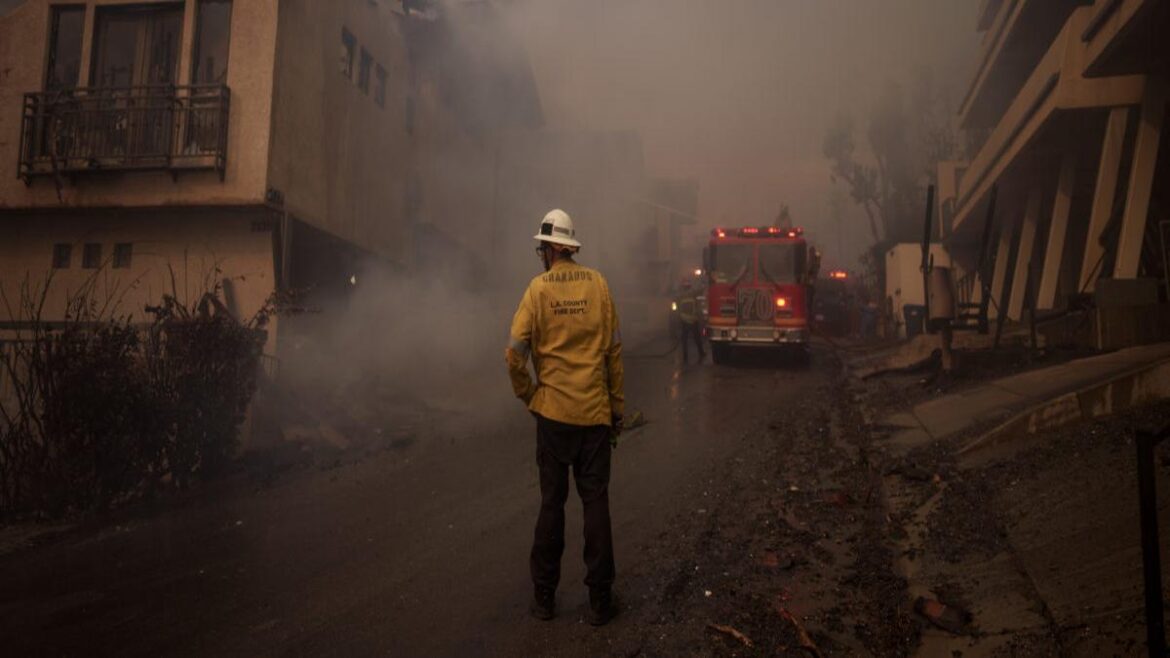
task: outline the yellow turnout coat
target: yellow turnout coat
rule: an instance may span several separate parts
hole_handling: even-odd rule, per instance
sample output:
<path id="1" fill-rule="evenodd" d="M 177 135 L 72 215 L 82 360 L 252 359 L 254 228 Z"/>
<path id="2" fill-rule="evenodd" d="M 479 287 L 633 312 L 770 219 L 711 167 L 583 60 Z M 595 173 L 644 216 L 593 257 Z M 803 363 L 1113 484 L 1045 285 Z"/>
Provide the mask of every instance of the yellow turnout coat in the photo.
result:
<path id="1" fill-rule="evenodd" d="M 555 421 L 582 426 L 611 424 L 611 414 L 622 414 L 624 407 L 622 349 L 618 319 L 607 282 L 599 272 L 570 261 L 557 261 L 549 271 L 534 278 L 524 294 L 513 319 L 506 358 L 514 392 L 535 413 Z M 530 355 L 538 378 L 535 383 L 526 368 Z"/>

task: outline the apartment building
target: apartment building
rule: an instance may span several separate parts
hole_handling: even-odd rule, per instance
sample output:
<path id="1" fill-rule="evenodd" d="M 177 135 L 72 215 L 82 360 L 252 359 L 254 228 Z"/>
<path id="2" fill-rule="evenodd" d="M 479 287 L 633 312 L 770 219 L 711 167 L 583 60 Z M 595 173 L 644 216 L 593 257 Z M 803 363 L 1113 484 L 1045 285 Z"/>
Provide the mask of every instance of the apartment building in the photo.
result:
<path id="1" fill-rule="evenodd" d="M 396 0 L 142 0 L 28 0 L 0 18 L 0 286 L 13 301 L 26 276 L 35 284 L 53 276 L 45 318 L 60 319 L 70 292 L 98 280 L 97 295 L 118 295 L 120 312 L 140 318 L 143 306 L 173 292 L 187 302 L 211 285 L 222 282 L 228 307 L 245 320 L 278 288 L 346 285 L 361 259 L 372 257 L 406 268 L 411 260 L 406 184 L 410 152 L 410 65 L 404 32 L 412 14 Z M 23 319 L 10 314 L 0 304 L 0 322 L 10 325 Z"/>
<path id="2" fill-rule="evenodd" d="M 1093 292 L 1103 279 L 1127 281 L 1165 278 L 1167 226 L 1170 219 L 1170 146 L 1166 128 L 1170 48 L 1164 36 L 1170 32 L 1170 4 L 1162 0 L 983 0 L 977 28 L 983 35 L 982 53 L 957 117 L 967 139 L 967 160 L 942 163 L 938 169 L 938 208 L 947 242 L 960 269 L 974 273 L 965 279 L 966 295 L 978 299 L 984 278 L 993 299 L 989 314 L 1021 319 L 1030 281 L 1038 310 L 1065 308 L 1077 295 Z"/>
<path id="3" fill-rule="evenodd" d="M 188 302 L 211 284 L 222 283 L 228 307 L 246 320 L 277 290 L 312 291 L 319 300 L 343 298 L 371 264 L 388 271 L 450 277 L 478 290 L 513 291 L 528 281 L 536 266 L 529 237 L 548 208 L 563 207 L 577 219 L 589 261 L 627 282 L 618 293 L 638 299 L 626 314 L 632 325 L 662 282 L 644 274 L 646 255 L 634 242 L 645 231 L 657 231 L 639 136 L 635 133 L 547 129 L 529 57 L 488 0 L 335 0 L 148 0 L 28 0 L 0 19 L 0 283 L 10 298 L 25 278 L 54 280 L 47 319 L 61 318 L 69 295 L 89 280 L 120 301 L 119 310 L 140 317 L 144 306 L 174 292 Z M 0 327 L 22 321 L 0 309 Z M 299 332 L 288 320 L 282 333 Z"/>

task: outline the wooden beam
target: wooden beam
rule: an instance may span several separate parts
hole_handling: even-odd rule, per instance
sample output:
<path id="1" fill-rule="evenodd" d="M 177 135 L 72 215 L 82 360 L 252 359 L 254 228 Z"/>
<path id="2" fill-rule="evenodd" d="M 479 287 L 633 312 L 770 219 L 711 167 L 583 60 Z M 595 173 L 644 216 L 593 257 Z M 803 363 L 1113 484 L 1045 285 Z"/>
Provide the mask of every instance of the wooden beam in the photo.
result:
<path id="1" fill-rule="evenodd" d="M 1152 194 L 1167 100 L 1167 88 L 1164 82 L 1148 84 L 1142 104 L 1129 181 L 1126 202 L 1118 244 L 1117 256 L 1112 277 L 1117 278 L 1137 278 L 1139 269 L 1142 247 Z"/>
<path id="2" fill-rule="evenodd" d="M 1009 319 L 1020 320 L 1025 298 L 1025 289 L 1028 279 L 1028 270 L 1031 265 L 1043 193 L 1040 185 L 1033 185 L 1028 194 L 1016 252 L 1015 268 L 1011 283 L 1011 293 L 1009 297 L 1008 315 Z"/>
<path id="3" fill-rule="evenodd" d="M 1098 242 L 1111 217 L 1116 194 L 1128 117 L 1128 107 L 1116 107 L 1111 110 L 1107 120 L 1092 202 L 1088 232 L 1086 236 L 1080 273 L 1078 280 L 1078 290 L 1091 292 L 1100 273 L 1101 265 L 1104 258 L 1104 246 Z"/>
<path id="4" fill-rule="evenodd" d="M 1077 161 L 1074 155 L 1069 154 L 1063 157 L 1049 227 L 1045 254 L 1043 258 L 1043 271 L 1037 293 L 1037 309 L 1051 309 L 1055 307 L 1056 295 L 1061 269 L 1076 178 L 1076 169 Z"/>

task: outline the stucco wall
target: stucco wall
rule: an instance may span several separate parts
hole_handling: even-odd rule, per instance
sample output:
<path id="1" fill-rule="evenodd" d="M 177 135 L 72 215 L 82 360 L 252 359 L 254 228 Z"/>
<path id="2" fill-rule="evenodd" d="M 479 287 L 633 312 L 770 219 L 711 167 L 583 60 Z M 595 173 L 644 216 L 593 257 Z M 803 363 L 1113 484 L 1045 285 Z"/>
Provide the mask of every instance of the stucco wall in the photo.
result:
<path id="1" fill-rule="evenodd" d="M 259 203 L 264 199 L 267 172 L 268 140 L 272 100 L 272 73 L 275 57 L 277 0 L 235 0 L 233 7 L 227 83 L 231 92 L 226 179 L 221 182 L 217 173 L 200 171 L 181 174 L 177 179 L 163 172 L 78 175 L 66 183 L 63 190 L 64 204 L 59 202 L 52 178 L 37 178 L 27 187 L 17 176 L 23 94 L 42 90 L 49 32 L 50 0 L 30 0 L 0 20 L 0 208 L 41 208 L 101 206 L 125 207 L 142 206 Z M 69 3 L 88 7 L 87 29 L 92 31 L 94 7 L 128 3 L 124 0 L 91 0 Z M 182 43 L 190 49 L 193 12 L 188 11 Z M 181 62 L 189 62 L 189 53 L 180 56 Z M 180 71 L 180 81 L 185 80 L 185 72 Z"/>
<path id="2" fill-rule="evenodd" d="M 27 280 L 35 290 L 52 275 L 52 294 L 48 297 L 43 320 L 62 320 L 68 298 L 94 280 L 96 301 L 118 300 L 117 315 L 129 315 L 135 321 L 145 320 L 144 305 L 160 303 L 163 295 L 176 291 L 181 302 L 195 302 L 209 284 L 231 278 L 231 297 L 241 320 L 248 320 L 261 308 L 274 289 L 272 218 L 263 210 L 223 209 L 201 210 L 171 209 L 88 211 L 84 213 L 58 212 L 0 219 L 0 288 L 11 304 L 18 304 L 22 284 Z M 100 243 L 105 266 L 99 270 L 82 268 L 83 244 Z M 109 263 L 116 243 L 132 243 L 131 267 L 114 270 Z M 52 270 L 53 247 L 60 242 L 73 245 L 70 268 Z M 10 316 L 4 304 L 0 302 L 0 322 L 29 319 Z"/>
<path id="3" fill-rule="evenodd" d="M 268 171 L 271 185 L 283 195 L 285 209 L 303 221 L 356 244 L 380 256 L 403 264 L 410 260 L 404 198 L 411 146 L 406 131 L 406 104 L 409 70 L 399 15 L 389 10 L 384 2 L 374 5 L 364 0 L 280 0 L 272 139 Z M 388 73 L 385 108 L 374 103 L 374 75 L 367 95 L 356 84 L 361 48 L 365 48 Z M 339 64 L 342 27 L 357 37 L 353 81 L 342 75 Z"/>

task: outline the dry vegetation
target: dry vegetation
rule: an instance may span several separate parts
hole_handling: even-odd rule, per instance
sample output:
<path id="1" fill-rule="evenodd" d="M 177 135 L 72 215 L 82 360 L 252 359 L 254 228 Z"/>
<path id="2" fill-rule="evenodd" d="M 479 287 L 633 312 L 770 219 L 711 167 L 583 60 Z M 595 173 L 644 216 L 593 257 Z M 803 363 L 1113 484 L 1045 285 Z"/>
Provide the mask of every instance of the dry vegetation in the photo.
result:
<path id="1" fill-rule="evenodd" d="M 167 294 L 158 306 L 147 307 L 145 323 L 132 323 L 129 317 L 116 314 L 117 291 L 98 297 L 92 284 L 70 297 L 64 321 L 46 322 L 45 306 L 53 280 L 37 285 L 25 280 L 16 299 L 0 298 L 19 328 L 0 352 L 0 520 L 28 517 L 56 517 L 87 510 L 103 508 L 223 472 L 237 448 L 240 427 L 256 385 L 268 309 L 246 324 L 238 321 L 219 302 L 219 288 L 213 285 L 190 306 Z"/>

